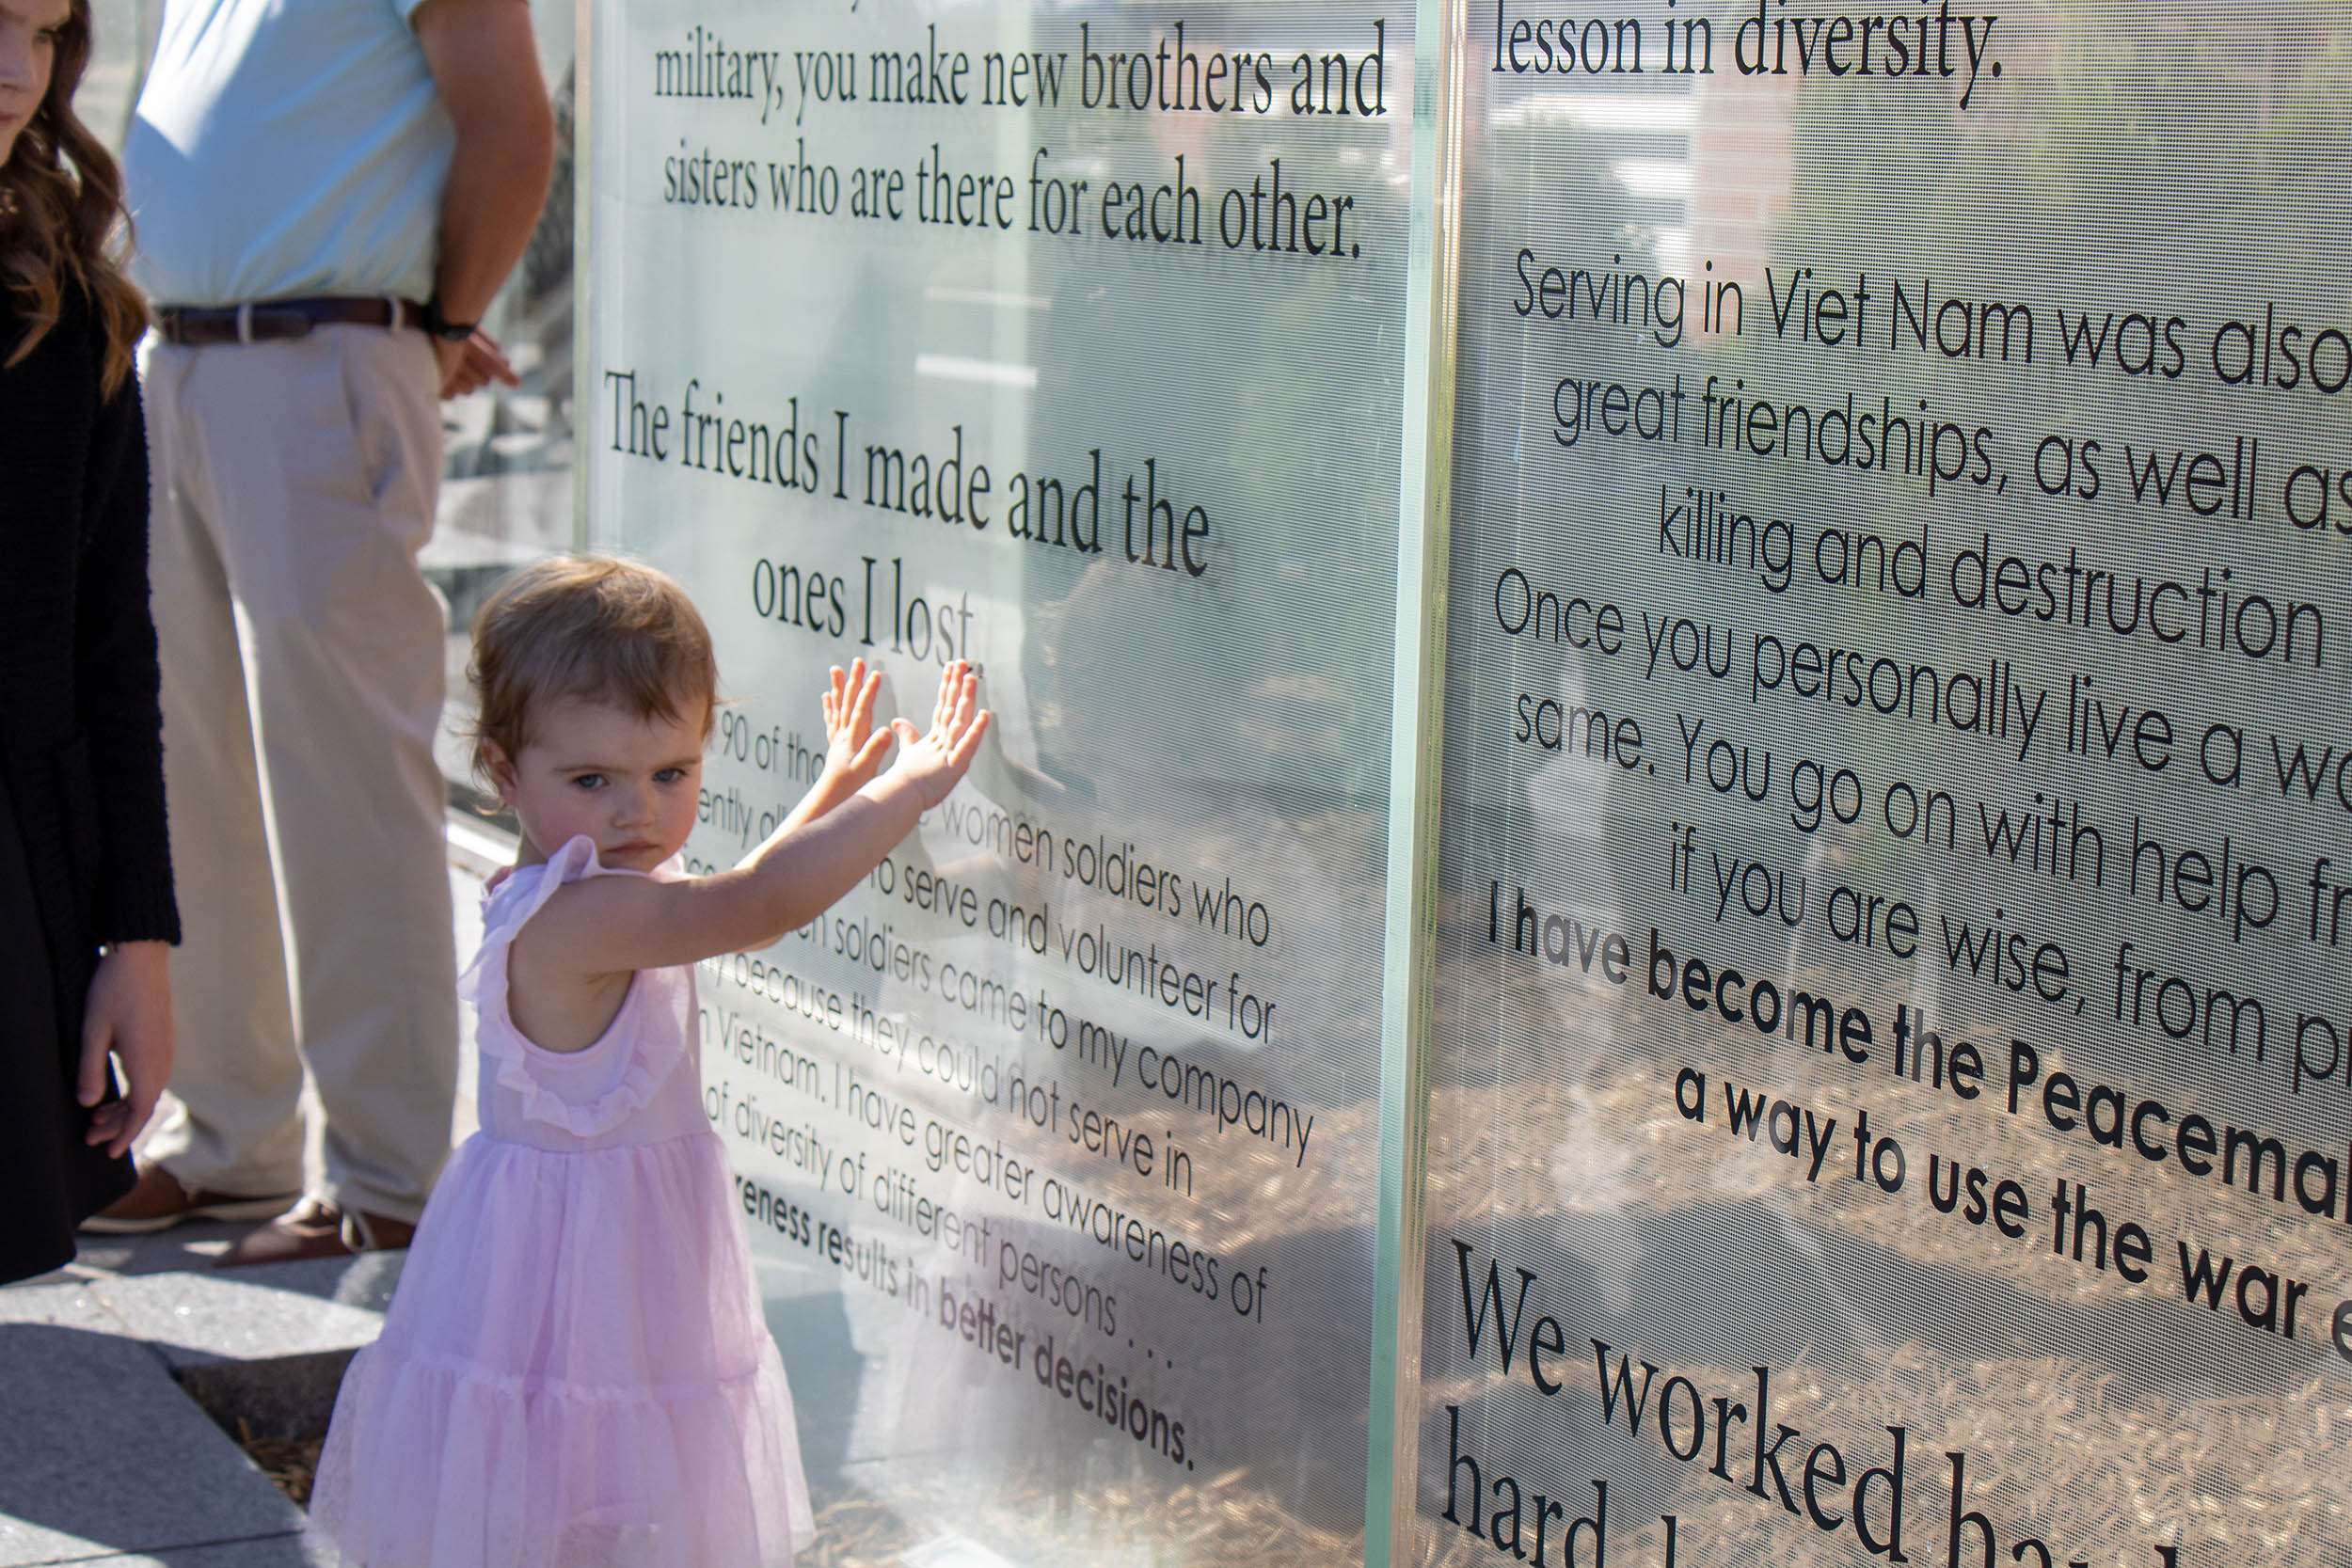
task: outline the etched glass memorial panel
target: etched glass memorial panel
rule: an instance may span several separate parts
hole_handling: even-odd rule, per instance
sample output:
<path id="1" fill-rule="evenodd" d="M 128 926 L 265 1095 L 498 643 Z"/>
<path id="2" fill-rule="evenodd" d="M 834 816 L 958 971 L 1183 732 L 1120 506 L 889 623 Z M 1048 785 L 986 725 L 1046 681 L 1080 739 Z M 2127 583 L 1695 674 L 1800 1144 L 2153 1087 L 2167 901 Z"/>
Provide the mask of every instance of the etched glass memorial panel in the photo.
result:
<path id="1" fill-rule="evenodd" d="M 2344 269 L 2352 22 L 2339 6 L 1667 4 L 1568 15 L 1507 0 L 1470 9 L 1458 412 L 1418 1508 L 1422 1561 L 1608 1564 L 2331 1564 L 2352 1556 L 2342 1462 L 2352 1378 L 2352 1016 L 2346 1013 L 2347 681 L 2352 663 L 2352 304 Z"/>
<path id="2" fill-rule="evenodd" d="M 924 716 L 945 662 L 976 660 L 997 729 L 968 782 L 828 916 L 768 951 L 723 956 L 699 971 L 707 1113 L 727 1139 L 773 1325 L 793 1380 L 823 1535 L 845 1550 L 921 1561 L 1356 1561 L 1362 1551 L 1379 1037 L 1378 985 L 1397 546 L 1413 36 L 1411 12 L 1331 4 L 1066 7 L 604 3 L 594 8 L 589 537 L 675 572 L 714 626 L 724 689 L 689 870 L 729 865 L 775 828 L 822 760 L 818 694 L 828 668 L 862 657 L 886 674 L 884 713 Z"/>

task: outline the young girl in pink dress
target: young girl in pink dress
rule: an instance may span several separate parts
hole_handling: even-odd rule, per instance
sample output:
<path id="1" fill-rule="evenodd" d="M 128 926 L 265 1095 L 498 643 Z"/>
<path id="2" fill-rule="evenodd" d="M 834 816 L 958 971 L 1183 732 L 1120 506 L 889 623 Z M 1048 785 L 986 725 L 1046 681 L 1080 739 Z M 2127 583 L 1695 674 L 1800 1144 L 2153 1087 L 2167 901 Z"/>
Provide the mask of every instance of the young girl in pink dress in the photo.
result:
<path id="1" fill-rule="evenodd" d="M 618 560 L 560 559 L 527 569 L 476 620 L 477 759 L 521 822 L 518 863 L 486 896 L 483 944 L 459 989 L 478 1008 L 480 1132 L 455 1154 L 425 1212 L 379 1340 L 358 1354 L 343 1380 L 316 1481 L 310 1528 L 331 1562 L 376 1568 L 783 1568 L 812 1531 L 784 1369 L 759 1312 L 723 1152 L 701 1110 L 693 962 L 722 953 L 762 948 L 808 922 L 862 879 L 963 775 L 990 722 L 966 664 L 947 668 L 928 735 L 905 721 L 871 733 L 879 675 L 835 670 L 823 705 L 830 747 L 821 777 L 776 832 L 732 871 L 685 878 L 671 864 L 695 821 L 717 677 L 707 631 L 679 586 L 657 571 Z"/>

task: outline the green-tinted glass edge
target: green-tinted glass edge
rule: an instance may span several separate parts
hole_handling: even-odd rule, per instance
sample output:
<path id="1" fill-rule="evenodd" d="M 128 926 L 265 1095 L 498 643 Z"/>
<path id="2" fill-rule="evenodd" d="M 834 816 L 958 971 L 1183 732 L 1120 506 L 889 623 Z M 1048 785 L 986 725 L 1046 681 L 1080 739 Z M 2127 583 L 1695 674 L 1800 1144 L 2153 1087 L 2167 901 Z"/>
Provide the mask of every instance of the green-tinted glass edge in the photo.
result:
<path id="1" fill-rule="evenodd" d="M 1454 352 L 1457 302 L 1460 81 L 1467 11 L 1457 0 L 1419 0 L 1417 10 L 1412 177 L 1401 471 L 1386 916 L 1382 982 L 1382 1067 L 1366 1504 L 1365 1568 L 1389 1568 L 1409 1557 L 1416 1490 L 1422 1272 L 1424 1232 L 1426 1067 L 1430 1030 L 1442 738 Z"/>

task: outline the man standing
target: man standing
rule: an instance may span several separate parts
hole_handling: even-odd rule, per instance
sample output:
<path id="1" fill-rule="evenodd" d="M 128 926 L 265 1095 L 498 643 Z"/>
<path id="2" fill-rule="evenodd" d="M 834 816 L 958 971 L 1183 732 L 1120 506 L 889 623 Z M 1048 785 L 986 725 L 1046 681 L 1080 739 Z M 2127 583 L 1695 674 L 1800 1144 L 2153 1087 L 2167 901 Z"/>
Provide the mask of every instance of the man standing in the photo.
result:
<path id="1" fill-rule="evenodd" d="M 452 920 L 442 827 L 446 796 L 431 750 L 443 692 L 444 610 L 416 563 L 434 519 L 443 453 L 437 401 L 514 374 L 476 322 L 523 249 L 546 197 L 554 133 L 523 0 L 171 0 L 125 155 L 140 249 L 135 272 L 157 309 L 143 361 L 153 470 L 154 609 L 161 640 L 173 857 L 189 933 L 172 972 L 182 1041 L 171 1090 L 144 1146 L 140 1183 L 92 1226 L 146 1230 L 196 1217 L 278 1217 L 244 1238 L 223 1261 L 239 1264 L 405 1244 L 448 1150 L 456 1060 Z M 320 1113 L 306 1137 L 300 1115 L 306 1067 Z"/>

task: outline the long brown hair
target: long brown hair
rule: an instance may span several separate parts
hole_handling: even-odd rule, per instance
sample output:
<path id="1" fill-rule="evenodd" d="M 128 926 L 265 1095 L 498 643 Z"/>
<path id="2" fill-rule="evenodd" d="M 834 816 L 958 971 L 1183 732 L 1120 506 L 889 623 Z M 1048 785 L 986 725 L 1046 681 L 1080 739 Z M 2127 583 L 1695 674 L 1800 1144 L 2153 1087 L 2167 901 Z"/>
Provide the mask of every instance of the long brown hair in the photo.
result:
<path id="1" fill-rule="evenodd" d="M 71 0 L 69 19 L 57 33 L 48 90 L 0 168 L 0 276 L 27 319 L 24 334 L 0 369 L 24 359 L 59 320 L 63 287 L 70 281 L 81 288 L 95 307 L 105 339 L 101 391 L 111 398 L 131 372 L 135 349 L 149 322 L 145 301 L 123 273 L 119 245 L 127 243 L 128 224 L 119 166 L 101 142 L 81 123 L 71 106 L 92 49 L 89 0 Z"/>

